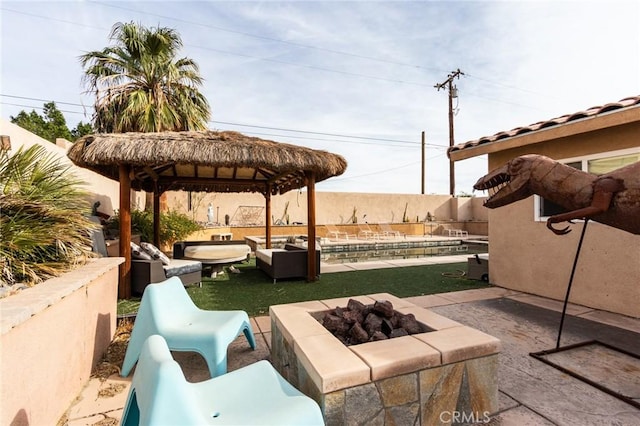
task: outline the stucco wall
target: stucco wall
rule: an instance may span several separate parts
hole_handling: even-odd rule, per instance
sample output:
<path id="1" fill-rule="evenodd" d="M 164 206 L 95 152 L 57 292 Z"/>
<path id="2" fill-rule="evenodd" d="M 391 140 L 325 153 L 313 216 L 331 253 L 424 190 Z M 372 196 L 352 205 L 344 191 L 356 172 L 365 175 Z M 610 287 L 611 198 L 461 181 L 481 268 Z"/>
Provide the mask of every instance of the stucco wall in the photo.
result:
<path id="1" fill-rule="evenodd" d="M 92 204 L 96 201 L 100 201 L 99 211 L 107 214 L 112 215 L 114 210 L 119 207 L 119 183 L 115 181 L 108 179 L 91 171 L 74 166 L 66 155 L 67 149 L 52 143 L 4 119 L 0 119 L 0 134 L 10 136 L 12 150 L 11 148 L 10 154 L 16 151 L 22 146 L 28 148 L 34 145 L 38 145 L 42 146 L 49 152 L 57 156 L 62 162 L 73 166 L 73 173 L 78 177 L 84 181 L 84 188 L 88 193 L 88 201 Z M 138 205 L 144 206 L 144 194 L 132 191 L 132 206 Z M 61 141 L 57 143 L 64 145 Z"/>
<path id="2" fill-rule="evenodd" d="M 489 215 L 490 257 L 490 282 L 500 286 L 562 300 L 565 295 L 581 229 L 582 223 L 572 225 L 573 232 L 564 236 L 558 236 L 546 229 L 545 223 L 534 221 L 534 198 L 530 198 L 490 211 Z M 620 230 L 593 222 L 589 223 L 571 294 L 571 301 L 583 305 L 640 318 L 640 285 L 640 237 Z M 493 169 L 522 154 L 536 153 L 559 159 L 570 158 L 636 147 L 640 146 L 640 123 L 636 122 L 594 132 L 565 137 L 546 142 L 489 154 L 489 168 Z"/>
<path id="3" fill-rule="evenodd" d="M 405 213 L 410 222 L 424 222 L 428 212 L 438 220 L 450 220 L 457 216 L 452 210 L 458 204 L 452 204 L 450 195 L 393 194 L 326 192 L 316 191 L 316 224 L 334 224 L 349 223 L 355 208 L 358 223 L 402 223 Z M 207 221 L 207 205 L 212 202 L 214 213 L 214 222 L 225 224 L 225 215 L 229 215 L 231 225 L 248 225 L 255 220 L 255 224 L 265 224 L 265 198 L 260 194 L 255 193 L 239 194 L 227 194 L 219 193 L 211 194 L 193 193 L 193 209 L 188 212 L 187 192 L 168 192 L 168 206 L 185 213 L 199 221 Z M 281 220 L 286 223 L 285 210 L 289 217 L 289 223 L 298 222 L 307 223 L 307 195 L 304 191 L 293 191 L 271 198 L 271 210 L 273 221 Z M 484 198 L 461 198 L 461 203 L 465 211 L 461 220 L 487 220 L 486 210 L 482 205 Z M 256 216 L 249 216 L 250 211 L 256 212 Z"/>
<path id="4" fill-rule="evenodd" d="M 0 343 L 0 425 L 55 425 L 88 381 L 92 370 L 108 346 L 115 331 L 118 271 L 122 258 L 104 258 L 97 259 L 78 269 L 0 300 L 2 332 Z"/>
<path id="5" fill-rule="evenodd" d="M 429 212 L 436 220 L 487 221 L 486 209 L 482 207 L 483 197 L 453 199 L 447 195 L 393 194 L 326 192 L 316 190 L 316 224 L 333 223 L 337 224 L 350 222 L 354 209 L 358 222 L 380 223 L 378 222 L 401 223 L 405 215 L 410 222 L 424 222 Z M 261 194 L 253 193 L 231 194 L 219 193 L 193 193 L 192 210 L 188 210 L 187 192 L 167 192 L 167 202 L 169 208 L 184 212 L 196 220 L 207 222 L 207 204 L 213 203 L 215 222 L 224 223 L 225 215 L 229 215 L 232 225 L 248 224 L 252 221 L 249 212 L 258 212 L 256 224 L 264 224 L 265 218 L 264 210 L 265 200 Z M 111 215 L 119 206 L 119 183 L 101 176 L 88 170 L 73 166 L 73 172 L 85 182 L 85 188 L 89 193 L 89 202 L 101 201 L 99 211 Z M 10 136 L 13 153 L 22 146 L 41 145 L 61 159 L 65 163 L 72 165 L 66 154 L 69 143 L 61 139 L 57 140 L 57 145 L 43 139 L 4 119 L 0 119 L 0 134 Z M 306 190 L 300 191 L 291 191 L 283 195 L 272 197 L 271 201 L 273 221 L 280 219 L 286 223 L 285 210 L 289 217 L 289 223 L 298 222 L 307 223 L 307 209 Z M 145 204 L 145 193 L 131 191 L 131 206 L 143 208 Z M 460 211 L 454 211 L 460 205 Z"/>
<path id="6" fill-rule="evenodd" d="M 556 235 L 547 229 L 545 222 L 533 222 L 533 199 L 529 198 L 505 208 L 490 211 L 489 227 L 490 281 L 496 285 L 560 300 L 564 299 L 583 223 L 571 225 L 572 232 L 563 236 Z M 636 317 L 640 317 L 640 285 L 640 237 L 591 221 L 588 225 L 572 288 L 570 301 L 582 305 Z"/>

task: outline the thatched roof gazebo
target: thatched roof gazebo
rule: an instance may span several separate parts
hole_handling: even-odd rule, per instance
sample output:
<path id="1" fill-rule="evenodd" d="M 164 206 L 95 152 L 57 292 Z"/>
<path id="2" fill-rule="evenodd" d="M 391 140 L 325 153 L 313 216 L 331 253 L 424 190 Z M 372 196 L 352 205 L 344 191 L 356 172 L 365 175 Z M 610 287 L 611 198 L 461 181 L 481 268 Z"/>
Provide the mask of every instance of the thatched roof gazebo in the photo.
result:
<path id="1" fill-rule="evenodd" d="M 266 241 L 269 248 L 271 239 L 271 221 L 270 196 L 307 186 L 308 210 L 309 269 L 307 278 L 310 282 L 316 279 L 318 268 L 315 261 L 315 189 L 315 183 L 343 173 L 347 164 L 343 157 L 328 152 L 251 137 L 236 132 L 194 131 L 188 132 L 133 133 L 87 135 L 77 140 L 69 150 L 67 155 L 75 164 L 120 182 L 120 255 L 126 259 L 120 270 L 119 297 L 130 297 L 131 250 L 130 189 L 141 190 L 154 193 L 154 243 L 158 245 L 159 225 L 159 196 L 167 190 L 176 190 L 216 192 L 261 192 L 266 198 Z"/>

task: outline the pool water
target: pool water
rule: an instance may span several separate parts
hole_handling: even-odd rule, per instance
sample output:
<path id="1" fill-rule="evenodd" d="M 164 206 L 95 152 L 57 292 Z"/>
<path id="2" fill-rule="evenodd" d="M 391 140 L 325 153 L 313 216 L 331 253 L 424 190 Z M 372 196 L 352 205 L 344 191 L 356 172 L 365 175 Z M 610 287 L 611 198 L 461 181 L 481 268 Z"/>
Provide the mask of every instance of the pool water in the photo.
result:
<path id="1" fill-rule="evenodd" d="M 330 252 L 323 250 L 321 253 L 321 261 L 329 264 L 350 263 L 362 262 L 382 260 L 405 259 L 466 254 L 470 255 L 484 253 L 488 252 L 488 244 L 479 244 L 465 243 L 463 244 L 422 247 L 391 248 L 364 250 L 344 251 Z"/>

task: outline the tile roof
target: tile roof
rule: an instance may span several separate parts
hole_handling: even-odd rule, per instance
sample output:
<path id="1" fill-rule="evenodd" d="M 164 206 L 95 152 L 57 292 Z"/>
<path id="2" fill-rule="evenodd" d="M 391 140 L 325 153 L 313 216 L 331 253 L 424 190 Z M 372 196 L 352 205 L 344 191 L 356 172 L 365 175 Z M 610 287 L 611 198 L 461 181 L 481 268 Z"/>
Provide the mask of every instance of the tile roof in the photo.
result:
<path id="1" fill-rule="evenodd" d="M 595 116 L 603 113 L 632 107 L 640 104 L 640 96 L 626 97 L 618 102 L 609 103 L 602 106 L 596 106 L 572 114 L 568 114 L 555 118 L 546 121 L 542 121 L 522 127 L 518 127 L 508 131 L 502 131 L 490 136 L 486 136 L 450 147 L 447 152 L 449 153 L 475 147 L 488 143 L 495 142 L 527 133 L 533 132 L 581 119 Z"/>

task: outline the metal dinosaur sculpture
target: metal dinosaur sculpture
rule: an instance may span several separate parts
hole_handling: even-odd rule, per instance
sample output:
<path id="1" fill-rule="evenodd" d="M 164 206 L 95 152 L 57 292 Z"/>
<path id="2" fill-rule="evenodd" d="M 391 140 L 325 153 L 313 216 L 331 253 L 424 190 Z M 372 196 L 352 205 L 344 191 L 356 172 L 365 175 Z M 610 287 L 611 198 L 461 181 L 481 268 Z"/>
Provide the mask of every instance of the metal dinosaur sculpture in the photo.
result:
<path id="1" fill-rule="evenodd" d="M 544 156 L 531 154 L 518 157 L 481 178 L 473 185 L 476 190 L 489 190 L 489 197 L 484 205 L 489 208 L 495 208 L 510 204 L 536 194 L 565 208 L 568 212 L 552 216 L 547 220 L 547 227 L 559 236 L 570 232 L 569 226 L 561 229 L 554 228 L 552 224 L 579 219 L 590 219 L 640 236 L 640 161 L 599 176 L 576 169 Z"/>

